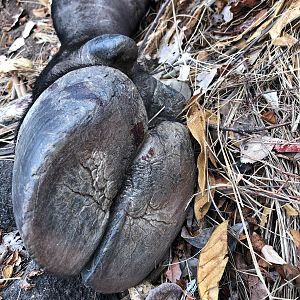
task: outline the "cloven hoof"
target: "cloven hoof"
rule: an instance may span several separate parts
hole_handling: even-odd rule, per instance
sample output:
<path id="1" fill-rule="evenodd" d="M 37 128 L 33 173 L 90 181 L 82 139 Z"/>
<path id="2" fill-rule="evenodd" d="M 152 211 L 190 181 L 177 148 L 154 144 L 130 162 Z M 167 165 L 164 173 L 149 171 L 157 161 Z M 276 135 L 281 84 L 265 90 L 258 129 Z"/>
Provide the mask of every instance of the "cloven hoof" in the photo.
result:
<path id="1" fill-rule="evenodd" d="M 13 195 L 14 211 L 18 228 L 31 255 L 38 263 L 52 273 L 65 276 L 71 276 L 82 272 L 84 281 L 98 291 L 104 293 L 119 292 L 136 284 L 148 275 L 163 256 L 180 229 L 185 216 L 185 208 L 193 192 L 194 182 L 194 161 L 192 148 L 188 133 L 184 126 L 176 122 L 163 121 L 152 130 L 147 131 L 147 117 L 144 105 L 136 88 L 126 75 L 115 69 L 108 67 L 98 66 L 85 68 L 70 72 L 59 79 L 44 92 L 33 105 L 22 124 L 17 141 L 13 180 Z"/>

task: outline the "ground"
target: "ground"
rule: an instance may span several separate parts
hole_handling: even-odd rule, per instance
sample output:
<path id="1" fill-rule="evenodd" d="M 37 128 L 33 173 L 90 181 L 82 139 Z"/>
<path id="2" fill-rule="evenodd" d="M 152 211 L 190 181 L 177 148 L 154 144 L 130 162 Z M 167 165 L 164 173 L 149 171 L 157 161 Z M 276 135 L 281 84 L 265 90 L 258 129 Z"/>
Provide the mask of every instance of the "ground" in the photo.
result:
<path id="1" fill-rule="evenodd" d="M 181 90 L 189 100 L 180 118 L 188 127 L 194 139 L 198 170 L 198 188 L 188 210 L 186 221 L 180 235 L 173 244 L 161 276 L 152 276 L 152 282 L 130 289 L 126 299 L 142 299 L 150 292 L 152 299 L 166 299 L 166 293 L 173 299 L 269 299 L 299 299 L 300 278 L 299 167 L 300 150 L 299 137 L 300 110 L 299 99 L 299 14 L 300 1 L 213 0 L 154 1 L 136 37 L 140 50 L 140 62 L 150 67 L 150 71 L 156 78 Z M 34 79 L 58 49 L 59 43 L 53 30 L 47 0 L 39 3 L 7 1 L 2 0 L 0 18 L 1 31 L 0 65 L 1 105 L 5 107 L 14 100 L 31 92 Z M 19 287 L 28 259 L 25 252 L 10 247 L 1 262 L 4 293 L 14 285 Z M 18 122 L 7 122 L 0 130 L 2 147 L 13 145 L 13 133 Z M 9 53 L 9 48 L 23 32 L 30 20 L 36 23 L 23 45 Z M 13 151 L 5 150 L 0 159 L 13 160 Z M 2 235 L 2 245 L 12 231 L 3 228 Z M 29 287 L 32 294 L 39 287 Z M 178 286 L 184 294 L 178 296 Z"/>

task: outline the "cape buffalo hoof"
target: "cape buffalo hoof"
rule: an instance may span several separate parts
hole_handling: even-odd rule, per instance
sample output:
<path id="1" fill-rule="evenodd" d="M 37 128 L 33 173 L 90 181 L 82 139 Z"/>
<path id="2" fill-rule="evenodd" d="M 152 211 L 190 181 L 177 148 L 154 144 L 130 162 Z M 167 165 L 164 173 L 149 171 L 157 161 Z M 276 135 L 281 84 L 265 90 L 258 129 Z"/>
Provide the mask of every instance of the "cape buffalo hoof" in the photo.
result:
<path id="1" fill-rule="evenodd" d="M 114 201 L 112 208 L 109 222 L 100 244 L 93 258 L 83 273 L 83 280 L 95 289 L 104 293 L 119 292 L 137 284 L 153 270 L 154 266 L 162 260 L 163 256 L 176 236 L 181 227 L 185 217 L 185 209 L 193 192 L 195 172 L 193 154 L 188 132 L 184 126 L 175 122 L 163 122 L 151 131 L 133 163 L 120 194 Z"/>
<path id="2" fill-rule="evenodd" d="M 107 67 L 89 67 L 73 71 L 60 78 L 46 90 L 42 94 L 33 105 L 22 124 L 17 142 L 13 181 L 13 192 L 14 212 L 17 224 L 26 246 L 33 258 L 49 271 L 58 275 L 72 276 L 81 272 L 85 282 L 99 292 L 106 293 L 118 292 L 130 287 L 145 278 L 161 259 L 180 229 L 185 216 L 185 208 L 193 192 L 195 177 L 195 168 L 192 147 L 186 127 L 178 123 L 165 121 L 147 133 L 147 120 L 145 108 L 141 98 L 131 80 L 120 71 Z"/>
<path id="3" fill-rule="evenodd" d="M 70 72 L 58 80 L 39 97 L 27 114 L 20 129 L 16 150 L 13 181 L 13 200 L 16 222 L 25 244 L 32 256 L 41 265 L 45 267 L 51 272 L 61 275 L 71 275 L 78 274 L 94 252 L 101 239 L 109 219 L 110 207 L 123 181 L 125 172 L 133 159 L 139 146 L 143 140 L 147 122 L 146 113 L 141 98 L 131 81 L 120 71 L 107 67 L 91 67 Z"/>

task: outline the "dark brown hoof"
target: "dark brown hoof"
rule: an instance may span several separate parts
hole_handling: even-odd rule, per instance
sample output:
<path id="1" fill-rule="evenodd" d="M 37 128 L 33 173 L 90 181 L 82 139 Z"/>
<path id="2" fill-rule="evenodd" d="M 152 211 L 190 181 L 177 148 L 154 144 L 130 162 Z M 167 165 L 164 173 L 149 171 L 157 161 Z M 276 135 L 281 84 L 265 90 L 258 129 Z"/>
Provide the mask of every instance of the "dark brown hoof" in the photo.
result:
<path id="1" fill-rule="evenodd" d="M 56 81 L 39 97 L 30 110 L 21 126 L 16 149 L 16 159 L 14 167 L 13 186 L 14 212 L 17 224 L 25 244 L 33 258 L 50 272 L 64 276 L 71 276 L 81 272 L 85 282 L 99 292 L 106 293 L 120 292 L 142 281 L 160 261 L 180 229 L 184 219 L 186 206 L 193 193 L 195 178 L 195 166 L 192 148 L 187 129 L 177 122 L 164 121 L 148 132 L 146 111 L 140 95 L 131 80 L 118 70 L 107 67 L 89 67 L 70 72 Z"/>
<path id="2" fill-rule="evenodd" d="M 193 192 L 195 175 L 193 154 L 188 132 L 184 126 L 175 122 L 163 122 L 151 131 L 145 142 L 133 163 L 120 194 L 114 201 L 110 218 L 105 234 L 93 258 L 83 273 L 83 278 L 85 282 L 96 290 L 105 293 L 119 292 L 137 284 L 150 273 L 161 260 L 180 229 L 185 218 L 185 209 Z"/>
<path id="3" fill-rule="evenodd" d="M 45 267 L 51 272 L 61 275 L 71 275 L 78 274 L 91 257 L 100 242 L 109 219 L 110 207 L 122 184 L 124 175 L 135 155 L 138 147 L 143 140 L 147 122 L 146 113 L 141 99 L 131 81 L 119 71 L 108 67 L 91 67 L 71 72 L 59 79 L 39 97 L 30 110 L 21 126 L 16 149 L 16 157 L 13 180 L 13 198 L 15 218 L 25 244 L 33 257 L 41 265 Z"/>

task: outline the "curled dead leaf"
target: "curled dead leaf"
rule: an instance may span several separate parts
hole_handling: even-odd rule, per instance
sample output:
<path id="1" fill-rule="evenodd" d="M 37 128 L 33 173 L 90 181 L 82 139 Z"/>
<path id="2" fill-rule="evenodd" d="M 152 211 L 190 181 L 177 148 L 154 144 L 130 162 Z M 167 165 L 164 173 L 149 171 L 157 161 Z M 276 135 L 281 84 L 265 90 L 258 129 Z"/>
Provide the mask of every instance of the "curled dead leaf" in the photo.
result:
<path id="1" fill-rule="evenodd" d="M 195 103 L 189 110 L 187 114 L 187 125 L 190 131 L 193 136 L 197 141 L 201 147 L 199 156 L 197 160 L 198 176 L 198 182 L 199 192 L 195 198 L 195 203 L 194 207 L 196 219 L 199 221 L 204 217 L 210 208 L 211 202 L 209 201 L 211 194 L 213 195 L 215 191 L 215 180 L 213 176 L 207 173 L 208 157 L 215 166 L 217 164 L 213 155 L 209 155 L 206 138 L 206 124 L 218 124 L 218 119 L 217 115 L 210 111 L 205 110 Z"/>
<path id="2" fill-rule="evenodd" d="M 206 183 L 207 161 L 207 157 L 206 134 L 206 120 L 205 111 L 199 106 L 195 104 L 189 110 L 187 116 L 187 125 L 190 131 L 193 136 L 197 141 L 201 147 L 201 151 L 198 157 L 197 163 L 198 171 L 198 183 L 200 190 L 202 193 L 205 191 Z"/>
<path id="3" fill-rule="evenodd" d="M 267 136 L 257 136 L 252 138 L 247 141 L 242 143 L 240 147 L 241 151 L 241 162 L 244 163 L 254 163 L 254 162 L 262 160 L 268 156 L 271 152 L 274 147 L 274 146 L 278 141 L 278 139 Z"/>
<path id="4" fill-rule="evenodd" d="M 202 300 L 217 300 L 219 292 L 219 283 L 223 275 L 226 266 L 228 261 L 227 255 L 228 251 L 227 233 L 228 221 L 224 221 L 224 222 L 217 226 L 211 237 L 205 247 L 203 248 L 199 257 L 199 263 L 197 275 L 199 292 Z"/>
<path id="5" fill-rule="evenodd" d="M 211 227 L 203 229 L 198 230 L 196 234 L 191 235 L 186 228 L 187 227 L 183 227 L 181 233 L 181 237 L 185 239 L 188 243 L 195 247 L 199 249 L 202 249 L 207 243 L 214 229 L 215 228 Z"/>

